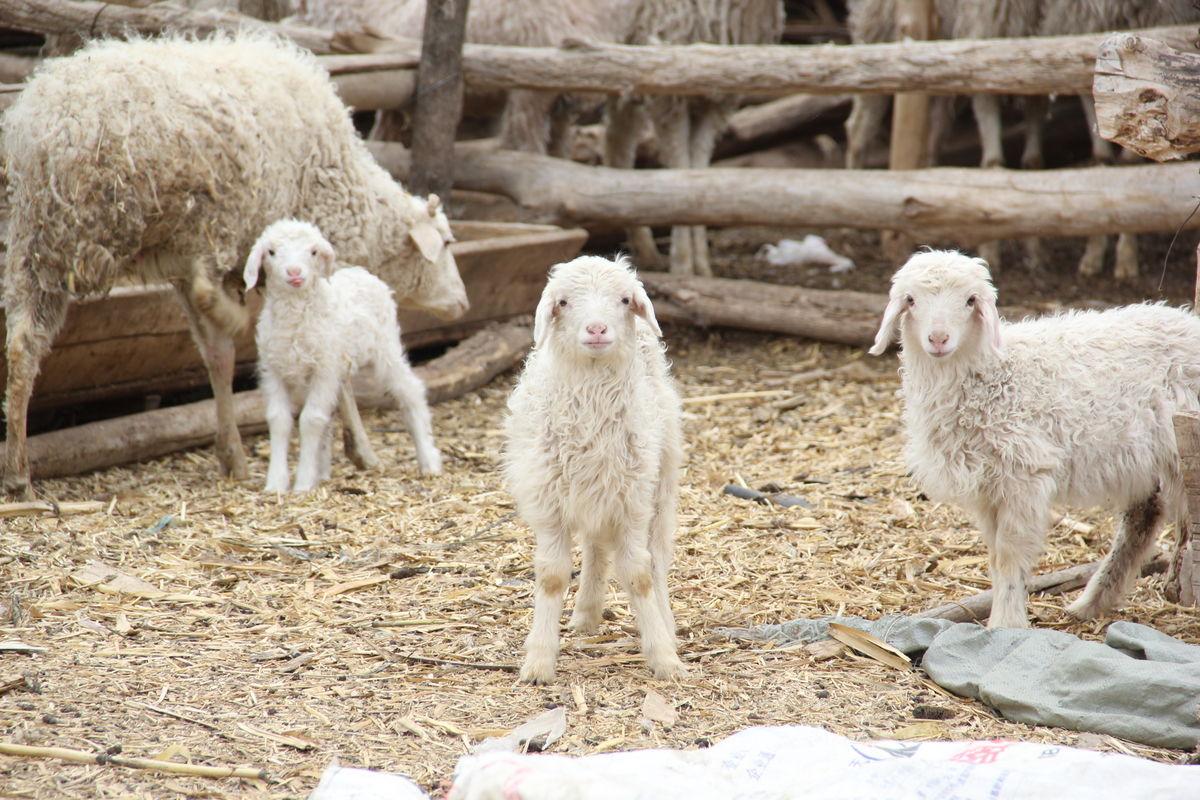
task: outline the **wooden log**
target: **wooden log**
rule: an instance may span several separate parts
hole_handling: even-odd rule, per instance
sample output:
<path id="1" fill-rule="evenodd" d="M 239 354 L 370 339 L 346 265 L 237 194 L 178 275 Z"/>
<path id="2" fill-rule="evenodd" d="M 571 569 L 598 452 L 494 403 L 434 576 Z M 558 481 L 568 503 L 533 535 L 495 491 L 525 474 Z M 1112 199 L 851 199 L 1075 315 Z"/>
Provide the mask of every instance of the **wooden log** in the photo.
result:
<path id="1" fill-rule="evenodd" d="M 312 27 L 264 22 L 236 13 L 212 10 L 196 11 L 156 4 L 144 7 L 126 6 L 88 0 L 0 0 L 0 17 L 5 27 L 45 34 L 80 34 L 90 38 L 126 35 L 131 32 L 143 34 L 156 34 L 169 30 L 202 35 L 245 28 L 270 31 L 283 36 L 316 53 L 333 53 L 333 33 Z"/>
<path id="2" fill-rule="evenodd" d="M 985 622 L 990 615 L 994 591 L 989 589 L 955 602 L 945 604 L 914 614 L 920 618 L 935 618 L 946 619 L 956 622 Z M 1027 590 L 1031 593 L 1036 592 L 1049 595 L 1062 594 L 1084 586 L 1098 568 L 1100 561 L 1032 576 L 1027 583 Z M 1147 563 L 1140 572 L 1143 576 L 1155 574 L 1168 568 L 1163 560 L 1154 560 Z"/>
<path id="3" fill-rule="evenodd" d="M 775 96 L 804 92 L 817 94 L 921 92 L 954 96 L 965 92 L 1001 94 L 1085 94 L 1091 91 L 1096 53 L 1106 34 L 985 40 L 950 40 L 844 46 L 832 45 L 796 46 L 773 45 L 751 46 L 704 45 L 646 46 L 580 43 L 561 49 L 468 44 L 463 48 L 463 74 L 467 85 L 474 89 L 533 89 L 560 92 L 626 93 L 687 96 L 724 93 Z M 382 71 L 412 69 L 419 54 L 416 45 L 397 44 L 389 53 L 337 57 L 328 63 L 339 71 Z M 1149 29 L 1144 34 L 1186 49 L 1195 26 Z"/>
<path id="4" fill-rule="evenodd" d="M 689 224 L 723 226 L 768 224 L 818 228 L 896 229 L 920 238 L 948 239 L 964 243 L 1034 236 L 1071 236 L 1175 230 L 1186 219 L 1195 203 L 1195 169 L 1188 165 L 1146 165 L 1035 171 L 946 168 L 888 172 L 878 171 L 729 169 L 685 170 L 619 170 L 573 164 L 561 159 L 516 152 L 483 152 L 462 145 L 456 149 L 456 186 L 461 189 L 505 195 L 528 209 L 545 212 L 561 224 L 662 225 Z M 408 152 L 396 143 L 373 142 L 368 145 L 382 165 L 402 176 Z M 1185 228 L 1200 228 L 1200 213 L 1187 221 Z"/>
<path id="5" fill-rule="evenodd" d="M 929 125 L 930 97 L 924 93 L 907 92 L 898 94 L 894 98 L 889 145 L 889 170 L 913 170 L 928 166 L 926 156 Z M 934 12 L 932 0 L 897 0 L 895 8 L 897 33 L 900 40 L 926 41 L 934 37 Z M 885 230 L 881 243 L 884 252 L 890 260 L 900 262 L 913 248 L 913 241 L 907 234 Z"/>
<path id="6" fill-rule="evenodd" d="M 93 423 L 29 437 L 28 442 L 32 473 L 35 479 L 55 478 L 153 458 L 211 443 L 215 434 L 215 404 L 213 399 Z M 488 328 L 447 351 L 444 355 L 416 368 L 417 374 L 425 381 L 429 400 L 434 403 L 457 397 L 481 386 L 518 362 L 532 342 L 528 325 L 513 323 Z M 234 394 L 236 422 L 243 434 L 261 433 L 266 429 L 265 408 L 261 394 L 255 390 Z"/>
<path id="7" fill-rule="evenodd" d="M 1200 150 L 1200 55 L 1182 51 L 1148 37 L 1131 34 L 1118 34 L 1105 39 L 1100 47 L 1096 63 L 1093 89 L 1099 134 L 1145 157 L 1160 161 L 1178 159 Z"/>
<path id="8" fill-rule="evenodd" d="M 844 107 L 850 103 L 850 96 L 842 94 L 818 95 L 803 93 L 788 96 L 744 108 L 731 115 L 728 127 L 729 135 L 740 144 L 747 145 L 784 134 L 816 120 L 825 114 Z"/>
<path id="9" fill-rule="evenodd" d="M 1181 522 L 1177 532 L 1175 548 L 1170 560 L 1164 591 L 1167 598 L 1182 605 L 1200 605 L 1200 414 L 1192 412 L 1179 412 L 1174 415 L 1174 427 L 1187 498 L 1188 512 L 1186 520 Z"/>
<path id="10" fill-rule="evenodd" d="M 426 8 L 420 66 L 417 79 L 416 102 L 413 130 L 414 168 L 410 177 L 408 190 L 423 197 L 432 193 L 448 197 L 453 181 L 455 135 L 462 112 L 463 97 L 462 50 L 464 41 L 469 0 L 428 0 Z"/>

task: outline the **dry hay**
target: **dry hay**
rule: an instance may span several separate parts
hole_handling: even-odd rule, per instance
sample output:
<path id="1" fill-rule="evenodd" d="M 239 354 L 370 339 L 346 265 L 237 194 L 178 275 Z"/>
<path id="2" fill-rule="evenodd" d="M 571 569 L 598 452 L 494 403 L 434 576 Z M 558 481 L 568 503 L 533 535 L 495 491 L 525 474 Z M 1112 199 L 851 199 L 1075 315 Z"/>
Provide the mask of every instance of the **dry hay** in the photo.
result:
<path id="1" fill-rule="evenodd" d="M 47 648 L 37 655 L 0 652 L 0 740 L 100 752 L 118 746 L 125 755 L 266 768 L 273 782 L 197 779 L 119 768 L 0 756 L 5 797 L 304 796 L 328 761 L 407 773 L 430 789 L 446 778 L 468 744 L 509 729 L 554 704 L 567 706 L 569 727 L 556 752 L 585 753 L 651 746 L 697 747 L 751 725 L 807 722 L 855 737 L 1007 738 L 1093 746 L 1175 761 L 1181 754 L 1068 731 L 1005 723 L 979 704 L 950 697 L 922 678 L 849 653 L 818 661 L 806 649 L 730 643 L 712 629 L 845 612 L 869 617 L 921 609 L 986 588 L 985 551 L 963 514 L 923 500 L 904 475 L 894 358 L 864 362 L 829 379 L 807 382 L 801 375 L 862 360 L 861 351 L 782 338 L 673 329 L 667 333 L 684 396 L 696 398 L 685 407 L 689 458 L 683 483 L 676 564 L 670 581 L 685 657 L 697 670 L 681 682 L 654 681 L 640 661 L 632 617 L 615 587 L 610 593 L 612 614 L 599 637 L 565 636 L 557 684 L 543 689 L 516 685 L 514 672 L 531 615 L 531 542 L 498 478 L 499 423 L 512 376 L 435 409 L 435 425 L 447 459 L 445 476 L 420 479 L 397 414 L 372 412 L 366 417 L 387 466 L 385 474 L 358 474 L 339 456 L 333 480 L 314 495 L 277 502 L 258 493 L 268 459 L 266 437 L 251 440 L 252 485 L 217 482 L 214 455 L 206 450 L 40 486 L 57 500 L 106 500 L 105 513 L 6 520 L 0 548 L 0 638 Z M 1200 642 L 1195 611 L 1164 602 L 1160 576 L 1141 580 L 1121 616 Z M 1093 560 L 1111 537 L 1111 519 L 1083 513 L 1094 533 L 1055 528 L 1043 570 Z M 741 481 L 754 488 L 773 483 L 814 503 L 815 509 L 766 507 L 721 494 L 723 484 Z M 141 597 L 84 587 L 71 577 L 92 560 L 150 583 L 127 587 Z M 1075 624 L 1062 611 L 1066 598 L 1032 599 L 1038 624 L 1097 638 L 1105 622 Z M 641 722 L 643 700 L 652 688 L 679 712 L 672 728 Z"/>

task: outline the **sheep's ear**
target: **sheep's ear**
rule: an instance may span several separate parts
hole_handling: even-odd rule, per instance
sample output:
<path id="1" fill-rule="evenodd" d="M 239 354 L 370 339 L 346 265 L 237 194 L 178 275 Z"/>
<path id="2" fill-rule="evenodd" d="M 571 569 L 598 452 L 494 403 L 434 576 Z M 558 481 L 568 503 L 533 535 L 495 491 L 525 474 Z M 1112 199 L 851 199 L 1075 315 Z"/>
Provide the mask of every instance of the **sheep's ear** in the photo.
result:
<path id="1" fill-rule="evenodd" d="M 264 258 L 267 250 L 267 242 L 260 240 L 253 247 L 244 267 L 243 278 L 244 284 L 246 289 L 252 289 L 257 285 L 262 264 Z"/>
<path id="2" fill-rule="evenodd" d="M 872 355 L 881 355 L 886 351 L 896 335 L 898 326 L 899 316 L 904 306 L 903 297 L 897 296 L 891 298 L 885 309 L 879 330 L 876 335 L 873 346 L 867 351 Z"/>
<path id="3" fill-rule="evenodd" d="M 641 282 L 638 282 L 632 298 L 631 309 L 632 313 L 646 321 L 656 336 L 662 338 L 662 332 L 656 318 L 652 304 Z"/>
<path id="4" fill-rule="evenodd" d="M 335 252 L 331 244 L 327 241 L 321 240 L 317 245 L 318 258 L 323 269 L 323 275 L 326 277 L 332 275 L 335 265 Z"/>
<path id="5" fill-rule="evenodd" d="M 435 223 L 431 220 L 416 220 L 408 235 L 413 241 L 421 254 L 427 261 L 436 263 L 441 256 L 446 244 L 442 235 L 437 229 Z"/>
<path id="6" fill-rule="evenodd" d="M 549 331 L 554 315 L 555 306 L 552 295 L 548 291 L 543 293 L 535 312 L 533 336 L 535 347 L 540 346 Z"/>
<path id="7" fill-rule="evenodd" d="M 1001 355 L 1003 346 L 1000 321 L 995 301 L 987 298 L 977 297 L 976 302 L 976 308 L 981 320 L 984 341 L 990 346 L 996 355 Z"/>

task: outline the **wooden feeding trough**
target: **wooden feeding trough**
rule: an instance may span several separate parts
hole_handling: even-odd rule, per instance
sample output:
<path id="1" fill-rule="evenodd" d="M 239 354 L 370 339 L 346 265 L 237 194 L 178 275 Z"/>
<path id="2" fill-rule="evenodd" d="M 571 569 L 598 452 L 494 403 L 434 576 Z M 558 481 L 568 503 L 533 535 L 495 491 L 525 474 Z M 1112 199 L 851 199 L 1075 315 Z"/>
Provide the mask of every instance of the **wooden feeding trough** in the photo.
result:
<path id="1" fill-rule="evenodd" d="M 191 338 L 182 308 L 169 285 L 120 286 L 104 297 L 85 300 L 71 305 L 66 323 L 41 369 L 30 408 L 45 409 L 105 399 L 175 391 L 207 384 L 207 376 L 198 351 Z M 402 310 L 400 320 L 406 346 L 414 348 L 458 341 L 491 322 L 533 312 L 550 266 L 577 255 L 588 235 L 581 229 L 564 229 L 553 226 L 506 223 L 453 222 L 457 242 L 451 245 L 472 306 L 464 317 L 449 323 L 418 312 Z M 252 327 L 237 340 L 239 374 L 251 373 L 256 357 Z M 6 363 L 0 360 L 0 386 L 6 378 Z M 0 307 L 0 342 L 4 338 L 3 311 Z M 258 297 L 249 299 L 253 313 L 257 313 Z"/>

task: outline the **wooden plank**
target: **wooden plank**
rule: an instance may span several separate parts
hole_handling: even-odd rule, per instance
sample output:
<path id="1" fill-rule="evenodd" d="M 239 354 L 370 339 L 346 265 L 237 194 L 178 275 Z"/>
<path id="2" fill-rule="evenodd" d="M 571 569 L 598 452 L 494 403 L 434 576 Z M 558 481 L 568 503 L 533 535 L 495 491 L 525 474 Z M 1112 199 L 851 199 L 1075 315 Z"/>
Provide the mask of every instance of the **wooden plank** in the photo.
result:
<path id="1" fill-rule="evenodd" d="M 444 197 L 449 195 L 453 180 L 455 136 L 462 112 L 463 98 L 462 48 L 464 43 L 469 0 L 427 0 L 421 58 L 417 79 L 416 102 L 413 124 L 414 169 L 409 184 L 409 191 L 420 196 L 435 194 Z"/>
<path id="2" fill-rule="evenodd" d="M 1119 34 L 1104 40 L 1098 53 L 1093 90 L 1099 133 L 1104 138 L 1117 143 L 1145 157 L 1160 161 L 1182 158 L 1200 150 L 1200 55 L 1182 51 L 1150 38 L 1131 34 Z"/>
<path id="3" fill-rule="evenodd" d="M 1085 94 L 1091 91 L 1096 54 L 1106 33 L 1069 36 L 982 40 L 962 40 L 854 45 L 777 45 L 743 46 L 709 45 L 640 46 L 594 43 L 564 49 L 468 44 L 463 47 L 463 75 L 469 89 L 531 89 L 562 92 L 688 96 L 722 94 L 778 96 L 803 92 L 815 94 L 923 92 L 929 94 Z M 393 52 L 365 55 L 331 56 L 321 60 L 333 72 L 376 72 L 383 81 L 387 72 L 412 69 L 420 45 L 397 43 Z M 1185 49 L 1195 33 L 1194 25 L 1145 30 L 1145 35 Z"/>

